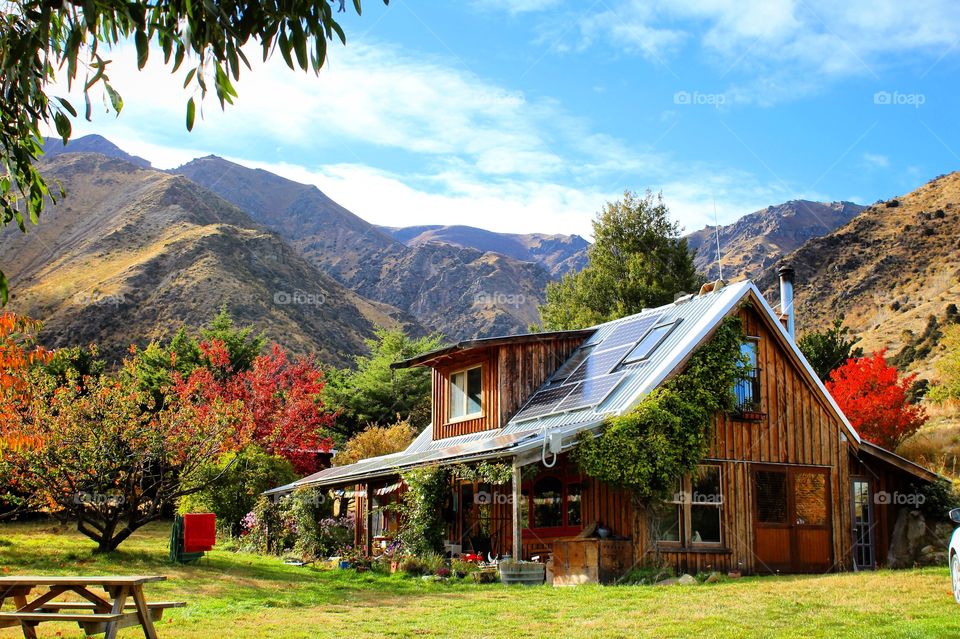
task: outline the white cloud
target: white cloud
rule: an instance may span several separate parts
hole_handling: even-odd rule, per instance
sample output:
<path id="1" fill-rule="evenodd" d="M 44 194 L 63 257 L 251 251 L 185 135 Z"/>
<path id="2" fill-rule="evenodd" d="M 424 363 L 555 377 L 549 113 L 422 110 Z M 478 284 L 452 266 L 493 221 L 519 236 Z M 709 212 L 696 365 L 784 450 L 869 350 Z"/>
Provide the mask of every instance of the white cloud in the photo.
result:
<path id="1" fill-rule="evenodd" d="M 863 163 L 869 168 L 880 169 L 890 168 L 890 159 L 885 155 L 867 152 L 862 154 Z"/>
<path id="2" fill-rule="evenodd" d="M 331 64 L 317 77 L 289 71 L 279 59 L 257 64 L 240 79 L 238 103 L 221 112 L 215 100 L 208 100 L 192 134 L 184 133 L 184 107 L 187 97 L 180 80 L 154 61 L 138 73 L 129 47 L 115 50 L 112 80 L 127 100 L 120 118 L 98 114 L 93 125 L 78 122 L 76 134 L 101 133 L 129 152 L 148 158 L 159 168 L 171 168 L 198 156 L 214 153 L 317 186 L 347 208 L 373 223 L 397 226 L 419 224 L 467 224 L 500 231 L 590 234 L 590 222 L 605 201 L 617 198 L 624 188 L 662 190 L 676 218 L 691 231 L 713 220 L 713 197 L 722 221 L 795 195 L 779 183 L 768 185 L 750 174 L 677 160 L 664 151 L 630 145 L 612 135 L 597 131 L 589 121 L 571 114 L 550 99 L 536 99 L 451 66 L 402 54 L 392 47 L 357 46 L 333 50 Z M 674 122 L 667 119 L 649 136 L 665 145 Z"/>

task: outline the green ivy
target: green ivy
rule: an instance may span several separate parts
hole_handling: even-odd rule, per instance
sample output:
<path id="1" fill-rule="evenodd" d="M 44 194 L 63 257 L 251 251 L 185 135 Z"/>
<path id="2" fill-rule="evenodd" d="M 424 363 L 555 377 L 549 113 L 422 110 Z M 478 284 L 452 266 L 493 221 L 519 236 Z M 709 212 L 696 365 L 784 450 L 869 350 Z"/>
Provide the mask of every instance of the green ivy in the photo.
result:
<path id="1" fill-rule="evenodd" d="M 740 318 L 730 317 L 724 320 L 711 339 L 694 353 L 683 371 L 650 393 L 629 413 L 608 419 L 596 438 L 587 432 L 581 434 L 574 455 L 584 473 L 614 486 L 629 489 L 640 503 L 660 498 L 673 490 L 678 478 L 694 470 L 709 450 L 712 417 L 715 412 L 732 410 L 735 406 L 734 385 L 744 374 L 747 364 L 740 351 L 744 336 Z"/>
<path id="2" fill-rule="evenodd" d="M 469 482 L 487 483 L 495 485 L 501 485 L 509 483 L 512 478 L 512 465 L 504 463 L 492 463 L 484 461 L 472 466 L 468 466 L 461 464 L 454 467 L 453 476 L 457 479 Z"/>
<path id="3" fill-rule="evenodd" d="M 435 552 L 442 552 L 446 529 L 442 511 L 450 492 L 451 469 L 437 466 L 427 466 L 413 469 L 401 475 L 407 488 L 400 509 L 402 522 L 398 534 L 398 538 L 404 549 L 415 555 L 421 556 Z"/>

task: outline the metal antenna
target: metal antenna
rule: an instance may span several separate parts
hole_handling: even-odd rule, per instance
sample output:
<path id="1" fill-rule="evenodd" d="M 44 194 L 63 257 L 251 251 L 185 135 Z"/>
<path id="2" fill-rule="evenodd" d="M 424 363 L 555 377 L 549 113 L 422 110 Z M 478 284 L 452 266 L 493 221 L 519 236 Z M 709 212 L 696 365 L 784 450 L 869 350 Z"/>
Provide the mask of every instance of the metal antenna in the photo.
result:
<path id="1" fill-rule="evenodd" d="M 722 268 L 722 257 L 720 241 L 720 228 L 716 206 L 715 195 L 713 198 L 713 205 L 715 218 L 717 251 L 717 258 L 719 274 L 719 279 L 723 281 Z"/>

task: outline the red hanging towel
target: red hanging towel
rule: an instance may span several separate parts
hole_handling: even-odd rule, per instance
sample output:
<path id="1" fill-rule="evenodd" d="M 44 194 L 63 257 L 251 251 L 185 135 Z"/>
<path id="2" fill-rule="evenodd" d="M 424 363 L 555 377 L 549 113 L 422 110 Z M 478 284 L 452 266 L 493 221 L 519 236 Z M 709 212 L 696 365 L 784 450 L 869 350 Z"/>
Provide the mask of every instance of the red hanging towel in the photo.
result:
<path id="1" fill-rule="evenodd" d="M 216 515 L 211 513 L 192 513 L 183 515 L 184 523 L 184 552 L 188 553 L 212 550 L 216 540 Z"/>

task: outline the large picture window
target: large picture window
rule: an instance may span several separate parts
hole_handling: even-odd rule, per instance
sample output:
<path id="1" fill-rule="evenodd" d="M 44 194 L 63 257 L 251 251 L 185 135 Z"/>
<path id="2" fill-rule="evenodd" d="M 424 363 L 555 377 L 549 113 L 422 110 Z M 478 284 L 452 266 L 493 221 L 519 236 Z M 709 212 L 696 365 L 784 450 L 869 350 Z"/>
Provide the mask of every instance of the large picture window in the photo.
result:
<path id="1" fill-rule="evenodd" d="M 540 530 L 551 530 L 561 532 L 568 532 L 573 529 L 579 530 L 582 525 L 582 485 L 579 478 L 562 478 L 555 476 L 543 476 L 524 487 L 521 508 L 521 521 L 526 522 L 525 528 Z"/>
<path id="2" fill-rule="evenodd" d="M 720 466 L 706 464 L 698 467 L 696 472 L 678 482 L 674 493 L 651 509 L 651 517 L 654 533 L 659 543 L 689 546 L 719 546 L 722 542 L 722 520 L 723 498 Z"/>
<path id="3" fill-rule="evenodd" d="M 452 420 L 461 419 L 482 415 L 482 366 L 477 366 L 450 374 L 450 384 L 448 417 Z"/>

